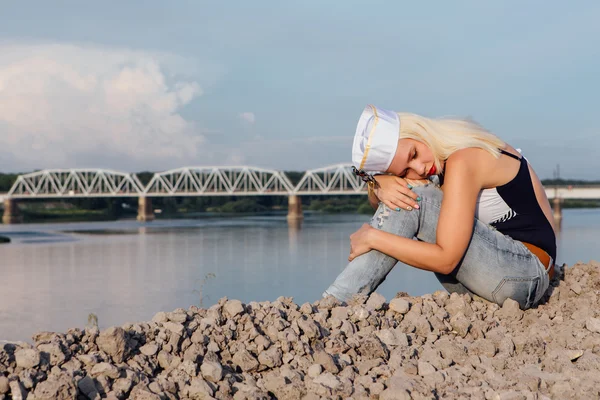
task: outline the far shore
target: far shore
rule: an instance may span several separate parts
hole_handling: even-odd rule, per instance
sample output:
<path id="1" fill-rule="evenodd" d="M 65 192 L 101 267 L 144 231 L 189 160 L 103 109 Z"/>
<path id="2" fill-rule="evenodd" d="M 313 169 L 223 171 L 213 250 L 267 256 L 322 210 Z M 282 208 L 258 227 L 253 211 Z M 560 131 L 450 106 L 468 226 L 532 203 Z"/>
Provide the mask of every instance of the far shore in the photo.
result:
<path id="1" fill-rule="evenodd" d="M 104 209 L 97 210 L 75 209 L 53 210 L 49 211 L 36 209 L 35 211 L 22 211 L 23 223 L 47 223 L 80 222 L 112 221 L 136 219 L 136 213 L 131 208 L 126 212 L 117 214 Z M 189 210 L 179 211 L 165 211 L 157 209 L 155 213 L 155 219 L 196 219 L 219 218 L 232 218 L 254 216 L 281 216 L 287 214 L 287 209 L 283 207 L 277 207 L 270 209 L 250 210 L 245 207 L 238 208 L 230 207 L 224 212 L 218 209 L 209 211 L 193 211 Z M 303 212 L 307 215 L 352 214 L 369 214 L 373 212 L 372 207 L 362 203 L 358 207 L 354 204 L 328 204 L 321 201 L 307 206 L 303 205 Z M 595 209 L 600 208 L 600 201 L 592 200 L 564 200 L 563 209 Z"/>

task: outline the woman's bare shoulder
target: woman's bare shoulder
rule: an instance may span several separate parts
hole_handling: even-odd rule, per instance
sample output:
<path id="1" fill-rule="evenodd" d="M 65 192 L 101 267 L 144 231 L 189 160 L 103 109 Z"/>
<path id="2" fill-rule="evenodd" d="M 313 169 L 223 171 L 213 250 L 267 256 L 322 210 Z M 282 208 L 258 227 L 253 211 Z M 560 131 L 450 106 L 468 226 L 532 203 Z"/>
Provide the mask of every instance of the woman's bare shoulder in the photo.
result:
<path id="1" fill-rule="evenodd" d="M 495 157 L 486 150 L 478 148 L 466 148 L 454 152 L 448 159 L 446 163 L 446 169 L 445 173 L 446 179 L 453 177 L 467 179 L 473 184 L 483 188 L 486 184 L 486 177 L 490 175 L 495 167 Z"/>
<path id="2" fill-rule="evenodd" d="M 489 164 L 491 160 L 495 160 L 495 157 L 487 151 L 483 149 L 477 148 L 467 148 L 458 150 L 450 155 L 446 163 L 447 166 L 458 165 L 463 165 L 480 168 L 485 166 Z"/>

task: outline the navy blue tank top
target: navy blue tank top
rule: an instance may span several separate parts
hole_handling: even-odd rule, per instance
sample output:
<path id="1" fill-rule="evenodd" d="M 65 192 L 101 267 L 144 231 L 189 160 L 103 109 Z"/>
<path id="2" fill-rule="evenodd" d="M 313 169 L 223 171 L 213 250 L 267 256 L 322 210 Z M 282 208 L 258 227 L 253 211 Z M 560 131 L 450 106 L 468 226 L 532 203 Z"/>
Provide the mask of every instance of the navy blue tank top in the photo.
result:
<path id="1" fill-rule="evenodd" d="M 516 240 L 532 244 L 547 252 L 556 261 L 556 237 L 554 231 L 539 204 L 536 197 L 532 180 L 526 159 L 500 149 L 501 153 L 520 161 L 520 167 L 516 176 L 509 182 L 504 185 L 496 187 L 498 193 L 510 208 L 514 211 L 509 217 L 490 224 L 500 232 Z"/>

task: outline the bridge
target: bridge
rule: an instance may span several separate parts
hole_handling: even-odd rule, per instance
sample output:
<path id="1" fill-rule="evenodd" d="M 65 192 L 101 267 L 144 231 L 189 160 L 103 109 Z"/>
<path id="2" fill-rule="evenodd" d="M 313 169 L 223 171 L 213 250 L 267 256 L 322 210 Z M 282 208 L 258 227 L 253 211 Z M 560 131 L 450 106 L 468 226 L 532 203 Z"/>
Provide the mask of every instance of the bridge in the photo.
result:
<path id="1" fill-rule="evenodd" d="M 8 193 L 0 194 L 0 199 L 4 204 L 3 223 L 13 223 L 21 221 L 16 202 L 29 199 L 54 199 L 100 197 L 138 197 L 138 219 L 143 221 L 152 220 L 154 215 L 151 203 L 151 197 L 208 196 L 254 196 L 275 195 L 288 196 L 289 207 L 288 220 L 302 220 L 301 204 L 298 196 L 313 195 L 364 195 L 367 187 L 362 180 L 353 173 L 351 164 L 338 164 L 307 171 L 295 186 L 285 173 L 280 171 L 246 166 L 213 166 L 186 167 L 155 173 L 145 186 L 135 174 L 103 169 L 52 169 L 39 171 L 19 176 Z M 554 200 L 556 217 L 560 218 L 560 200 L 565 199 L 600 199 L 600 187 L 579 187 L 570 187 L 546 188 L 547 197 Z"/>

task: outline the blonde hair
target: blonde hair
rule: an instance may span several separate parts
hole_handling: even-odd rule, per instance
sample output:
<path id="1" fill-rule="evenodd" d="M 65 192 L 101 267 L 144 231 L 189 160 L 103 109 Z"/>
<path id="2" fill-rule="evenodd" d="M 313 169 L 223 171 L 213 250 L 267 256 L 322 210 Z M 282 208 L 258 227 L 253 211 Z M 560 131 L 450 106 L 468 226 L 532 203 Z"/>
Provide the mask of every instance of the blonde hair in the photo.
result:
<path id="1" fill-rule="evenodd" d="M 398 113 L 400 120 L 400 126 L 399 139 L 407 138 L 419 141 L 427 145 L 431 150 L 435 158 L 435 164 L 438 171 L 442 171 L 442 164 L 453 153 L 461 149 L 474 147 L 484 149 L 494 156 L 499 157 L 499 149 L 505 146 L 504 142 L 481 126 L 473 121 L 458 119 L 432 119 L 410 113 Z"/>

